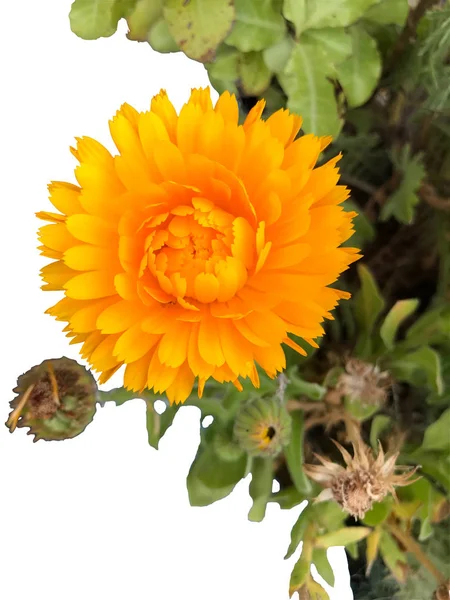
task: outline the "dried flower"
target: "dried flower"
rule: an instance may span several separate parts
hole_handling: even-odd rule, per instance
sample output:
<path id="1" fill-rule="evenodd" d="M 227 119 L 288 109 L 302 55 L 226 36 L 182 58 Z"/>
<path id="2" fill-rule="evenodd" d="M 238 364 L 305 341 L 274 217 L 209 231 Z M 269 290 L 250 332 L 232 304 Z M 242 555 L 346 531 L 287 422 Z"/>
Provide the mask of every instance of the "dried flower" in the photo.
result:
<path id="1" fill-rule="evenodd" d="M 384 404 L 386 400 L 391 381 L 389 373 L 385 371 L 380 371 L 379 366 L 354 358 L 350 358 L 345 365 L 346 372 L 340 375 L 336 387 L 340 394 L 345 397 L 350 401 L 360 402 L 366 405 L 375 405 L 380 406 Z"/>
<path id="2" fill-rule="evenodd" d="M 416 480 L 410 480 L 417 468 L 400 467 L 396 466 L 398 452 L 386 459 L 382 446 L 380 444 L 377 458 L 371 449 L 360 440 L 353 444 L 353 457 L 337 442 L 333 440 L 343 456 L 346 466 L 342 466 L 332 462 L 322 456 L 315 454 L 321 465 L 304 465 L 305 472 L 312 479 L 325 487 L 316 500 L 317 502 L 334 499 L 347 512 L 356 518 L 362 519 L 367 511 L 371 509 L 374 502 L 381 502 L 389 492 L 396 498 L 395 486 L 406 486 Z M 395 474 L 395 469 L 405 469 L 403 474 Z"/>
<path id="3" fill-rule="evenodd" d="M 435 592 L 434 596 L 434 600 L 450 600 L 450 578 L 448 581 L 440 585 Z"/>
<path id="4" fill-rule="evenodd" d="M 287 411 L 277 397 L 258 397 L 244 404 L 238 413 L 234 428 L 234 434 L 240 446 L 251 455 L 260 456 L 276 456 L 289 441 L 291 433 L 291 420 Z"/>
<path id="5" fill-rule="evenodd" d="M 249 378 L 258 387 L 257 363 L 273 378 L 286 367 L 282 343 L 305 355 L 305 351 L 289 336 L 299 336 L 310 343 L 324 332 L 321 324 L 341 298 L 348 298 L 350 294 L 329 287 L 358 256 L 358 249 L 341 246 L 353 234 L 352 219 L 356 214 L 341 208 L 350 191 L 339 184 L 338 157 L 315 169 L 316 160 L 332 138 L 306 135 L 296 139 L 302 119 L 281 109 L 263 121 L 264 100 L 257 103 L 241 126 L 238 122 L 239 111 L 236 98 L 225 91 L 213 107 L 209 89 L 195 89 L 178 115 L 164 91 L 152 98 L 150 110 L 142 113 L 125 103 L 109 125 L 119 155 L 114 156 L 96 140 L 83 136 L 72 151 L 79 163 L 75 173 L 79 186 L 54 181 L 50 187 L 50 200 L 58 212 L 38 212 L 38 216 L 49 223 L 40 228 L 41 253 L 54 261 L 42 269 L 44 289 L 64 291 L 65 297 L 47 312 L 64 323 L 73 343 L 82 343 L 81 354 L 100 375 L 101 384 L 125 364 L 124 384 L 129 390 L 166 392 L 170 402 L 181 403 L 190 395 L 196 377 L 200 396 L 206 380 L 231 381 L 240 389 L 240 378 Z"/>
<path id="6" fill-rule="evenodd" d="M 97 385 L 93 376 L 82 366 L 73 360 L 64 357 L 59 359 L 49 359 L 34 367 L 18 378 L 17 387 L 13 390 L 17 395 L 10 403 L 12 410 L 6 424 L 12 433 L 18 427 L 30 427 L 29 434 L 35 435 L 34 442 L 39 439 L 50 440 L 60 440 L 74 437 L 83 431 L 92 420 L 96 410 L 97 392 Z"/>

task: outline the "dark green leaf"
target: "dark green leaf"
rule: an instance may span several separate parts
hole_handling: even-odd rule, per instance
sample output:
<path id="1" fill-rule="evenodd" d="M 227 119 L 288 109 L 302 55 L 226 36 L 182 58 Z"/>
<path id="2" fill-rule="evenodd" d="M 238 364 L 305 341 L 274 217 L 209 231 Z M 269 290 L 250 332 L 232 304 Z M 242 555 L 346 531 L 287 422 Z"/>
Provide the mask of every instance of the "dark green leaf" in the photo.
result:
<path id="1" fill-rule="evenodd" d="M 214 58 L 217 47 L 225 38 L 231 29 L 235 16 L 234 2 L 229 0 L 189 0 L 189 2 L 182 2 L 178 0 L 165 0 L 163 11 L 170 32 L 177 44 L 186 55 L 201 62 L 211 62 Z"/>
<path id="2" fill-rule="evenodd" d="M 438 344 L 450 341 L 450 308 L 447 303 L 427 311 L 408 329 L 406 336 L 406 340 L 409 346 L 420 346 L 424 344 Z"/>
<path id="3" fill-rule="evenodd" d="M 291 413 L 292 425 L 291 439 L 284 451 L 285 457 L 292 481 L 299 492 L 306 495 L 311 492 L 311 485 L 303 470 L 303 448 L 304 426 L 304 419 L 302 411 L 294 411 Z"/>
<path id="4" fill-rule="evenodd" d="M 240 86 L 244 94 L 250 96 L 257 96 L 263 93 L 265 89 L 269 86 L 271 80 L 272 74 L 264 61 L 263 56 L 261 52 L 250 52 L 241 55 L 238 64 L 238 73 Z"/>
<path id="5" fill-rule="evenodd" d="M 301 493 L 293 486 L 281 490 L 271 495 L 270 502 L 277 502 L 281 509 L 286 509 L 288 510 L 296 506 L 305 500 L 305 495 Z"/>
<path id="6" fill-rule="evenodd" d="M 397 379 L 409 382 L 416 386 L 427 385 L 429 389 L 438 393 L 442 394 L 444 390 L 441 368 L 440 357 L 436 351 L 428 346 L 422 346 L 422 347 L 397 359 L 392 360 L 389 364 L 389 370 Z"/>
<path id="7" fill-rule="evenodd" d="M 360 334 L 356 350 L 358 356 L 366 357 L 370 355 L 371 349 L 371 337 L 378 317 L 384 308 L 385 302 L 371 273 L 363 264 L 358 264 L 358 272 L 361 283 L 361 287 L 355 295 L 353 305 L 354 305 L 355 317 L 360 328 Z"/>
<path id="8" fill-rule="evenodd" d="M 313 554 L 312 561 L 316 567 L 319 574 L 330 586 L 334 586 L 335 580 L 335 576 L 332 568 L 329 562 L 327 555 L 327 549 L 315 548 Z"/>
<path id="9" fill-rule="evenodd" d="M 448 409 L 442 413 L 438 420 L 433 423 L 426 429 L 421 448 L 423 450 L 450 450 L 450 409 Z"/>
<path id="10" fill-rule="evenodd" d="M 375 527 L 385 521 L 389 515 L 391 511 L 392 498 L 388 497 L 381 502 L 374 503 L 372 509 L 368 511 L 365 515 L 363 519 L 364 524 L 370 527 Z"/>
<path id="11" fill-rule="evenodd" d="M 405 554 L 400 550 L 395 540 L 387 531 L 383 530 L 381 534 L 379 549 L 380 549 L 380 553 L 386 565 L 391 571 L 398 581 L 404 581 L 406 577 L 406 572 L 405 568 L 407 562 Z"/>
<path id="12" fill-rule="evenodd" d="M 378 441 L 380 438 L 382 432 L 390 426 L 391 422 L 390 416 L 382 415 L 378 415 L 374 417 L 371 425 L 370 436 L 370 442 L 373 449 L 376 450 L 378 446 Z"/>
<path id="13" fill-rule="evenodd" d="M 300 543 L 303 539 L 307 528 L 314 513 L 313 512 L 310 505 L 306 505 L 308 506 L 304 507 L 298 518 L 291 531 L 291 541 L 286 554 L 284 558 L 285 560 L 289 558 L 294 554 L 298 547 Z"/>
<path id="14" fill-rule="evenodd" d="M 150 445 L 156 449 L 158 449 L 159 442 L 167 430 L 172 424 L 179 407 L 178 405 L 166 406 L 166 410 L 161 415 L 156 412 L 154 408 L 154 402 L 151 400 L 146 400 L 146 424 L 148 435 L 148 441 Z"/>

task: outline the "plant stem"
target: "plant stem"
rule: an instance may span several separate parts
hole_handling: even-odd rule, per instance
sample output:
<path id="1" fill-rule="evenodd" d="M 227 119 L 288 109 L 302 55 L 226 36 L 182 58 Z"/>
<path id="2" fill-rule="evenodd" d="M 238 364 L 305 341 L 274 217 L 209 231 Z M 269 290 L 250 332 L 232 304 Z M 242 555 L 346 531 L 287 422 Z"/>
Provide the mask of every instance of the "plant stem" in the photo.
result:
<path id="1" fill-rule="evenodd" d="M 404 531 L 395 523 L 391 521 L 389 525 L 390 532 L 400 541 L 407 551 L 412 553 L 416 558 L 436 579 L 440 584 L 445 583 L 446 579 L 445 577 L 430 560 L 423 551 L 420 546 L 408 533 Z"/>

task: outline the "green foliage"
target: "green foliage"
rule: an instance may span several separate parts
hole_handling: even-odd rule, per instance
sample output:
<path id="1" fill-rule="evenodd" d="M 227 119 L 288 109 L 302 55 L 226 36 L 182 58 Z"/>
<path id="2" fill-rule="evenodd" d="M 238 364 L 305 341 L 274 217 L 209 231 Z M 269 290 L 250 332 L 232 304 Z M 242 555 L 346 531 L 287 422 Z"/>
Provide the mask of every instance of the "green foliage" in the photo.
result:
<path id="1" fill-rule="evenodd" d="M 291 439 L 284 451 L 285 456 L 290 475 L 295 486 L 300 494 L 308 494 L 311 490 L 311 485 L 303 470 L 303 447 L 304 425 L 304 417 L 302 411 L 294 411 L 291 413 L 292 421 L 292 426 Z"/>
<path id="2" fill-rule="evenodd" d="M 102 37 L 108 37 L 114 34 L 117 28 L 118 21 L 129 13 L 133 7 L 135 0 L 75 0 L 71 6 L 70 17 L 70 23 L 72 31 L 80 37 L 86 40 L 92 40 Z"/>
<path id="3" fill-rule="evenodd" d="M 372 334 L 379 316 L 385 306 L 385 302 L 379 290 L 376 282 L 370 272 L 363 264 L 357 265 L 361 283 L 361 287 L 355 296 L 354 301 L 355 318 L 359 326 L 359 338 L 355 351 L 358 356 L 364 357 L 368 357 L 372 351 L 373 341 Z"/>

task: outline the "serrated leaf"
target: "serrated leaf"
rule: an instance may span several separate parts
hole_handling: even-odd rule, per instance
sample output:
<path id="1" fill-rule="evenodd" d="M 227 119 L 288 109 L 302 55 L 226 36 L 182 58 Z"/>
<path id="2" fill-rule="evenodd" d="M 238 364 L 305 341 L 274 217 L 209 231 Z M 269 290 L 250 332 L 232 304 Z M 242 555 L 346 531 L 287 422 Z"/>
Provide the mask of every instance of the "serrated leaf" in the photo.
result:
<path id="1" fill-rule="evenodd" d="M 178 52 L 179 48 L 169 30 L 167 23 L 162 17 L 154 23 L 149 32 L 147 37 L 147 41 L 155 51 L 163 53 Z"/>
<path id="2" fill-rule="evenodd" d="M 380 328 L 380 335 L 384 343 L 388 349 L 394 348 L 397 333 L 400 326 L 409 316 L 415 312 L 419 304 L 419 299 L 408 299 L 406 300 L 401 300 L 396 302 L 385 318 Z"/>
<path id="3" fill-rule="evenodd" d="M 360 334 L 356 350 L 356 354 L 363 357 L 367 357 L 371 351 L 371 337 L 378 317 L 384 308 L 385 302 L 371 273 L 363 264 L 358 264 L 358 270 L 361 286 L 354 298 L 354 305 L 355 317 L 360 329 Z"/>
<path id="4" fill-rule="evenodd" d="M 284 17 L 288 20 L 294 25 L 297 35 L 298 36 L 302 30 L 305 23 L 307 19 L 306 16 L 307 15 L 306 10 L 307 0 L 284 0 L 282 10 Z"/>
<path id="5" fill-rule="evenodd" d="M 415 207 L 420 200 L 417 194 L 419 188 L 426 174 L 421 155 L 411 156 L 409 148 L 405 145 L 399 155 L 393 155 L 393 160 L 402 174 L 402 179 L 400 184 L 396 191 L 388 198 L 381 211 L 381 220 L 385 221 L 392 217 L 396 218 L 400 222 L 406 224 L 412 224 L 415 212 Z"/>
<path id="6" fill-rule="evenodd" d="M 407 562 L 404 553 L 399 548 L 395 540 L 387 531 L 383 530 L 381 534 L 379 545 L 379 549 L 383 560 L 394 576 L 400 583 L 404 583 L 407 575 Z"/>
<path id="7" fill-rule="evenodd" d="M 395 24 L 401 26 L 403 26 L 407 18 L 409 10 L 409 5 L 408 0 L 382 0 L 370 7 L 364 14 L 363 18 L 382 25 Z"/>
<path id="8" fill-rule="evenodd" d="M 306 18 L 303 24 L 302 30 L 314 28 L 335 27 L 345 27 L 350 25 L 362 17 L 369 7 L 378 2 L 380 0 L 336 0 L 330 1 L 306 0 Z"/>
<path id="9" fill-rule="evenodd" d="M 129 39 L 142 42 L 147 40 L 148 35 L 152 25 L 159 19 L 162 17 L 162 0 L 137 0 L 136 4 L 134 8 L 127 17 L 127 21 L 129 29 L 127 36 Z"/>
<path id="10" fill-rule="evenodd" d="M 450 409 L 448 409 L 442 413 L 438 420 L 433 423 L 426 429 L 421 448 L 423 450 L 450 450 Z"/>
<path id="11" fill-rule="evenodd" d="M 270 71 L 277 73 L 283 70 L 289 58 L 294 46 L 292 38 L 287 36 L 275 44 L 263 50 L 263 58 L 265 63 Z"/>
<path id="12" fill-rule="evenodd" d="M 444 386 L 442 376 L 440 358 L 439 354 L 433 349 L 428 346 L 424 346 L 389 363 L 389 369 L 397 379 L 409 382 L 417 386 L 425 384 L 433 391 L 439 394 L 443 394 Z"/>
<path id="13" fill-rule="evenodd" d="M 283 71 L 279 73 L 278 79 L 288 98 L 287 108 L 303 117 L 303 130 L 307 133 L 312 133 L 316 135 L 328 135 L 337 136 L 342 126 L 342 120 L 338 114 L 333 85 L 327 78 L 329 69 L 328 61 L 322 60 L 323 50 L 318 42 L 297 42 Z"/>
<path id="14" fill-rule="evenodd" d="M 232 30 L 230 34 L 226 39 L 226 43 L 235 47 L 243 52 L 260 51 L 278 42 L 284 37 L 286 30 L 286 25 L 281 13 L 274 6 L 273 0 L 235 0 L 236 14 L 236 19 Z"/>
<path id="15" fill-rule="evenodd" d="M 366 576 L 368 576 L 376 559 L 378 555 L 380 539 L 381 539 L 381 529 L 377 528 L 371 532 L 367 538 L 366 543 Z"/>
<path id="16" fill-rule="evenodd" d="M 88 40 L 93 40 L 102 37 L 108 37 L 114 34 L 117 28 L 118 22 L 134 4 L 134 0 L 75 0 L 72 4 L 69 16 L 71 29 L 78 37 Z"/>
<path id="17" fill-rule="evenodd" d="M 315 548 L 313 552 L 312 561 L 315 566 L 319 574 L 330 586 L 334 586 L 335 580 L 335 576 L 332 568 L 329 562 L 327 555 L 327 550 L 320 548 Z"/>
<path id="18" fill-rule="evenodd" d="M 365 31 L 361 25 L 351 27 L 350 32 L 352 44 L 352 50 L 350 56 L 336 67 L 337 77 L 344 91 L 349 107 L 356 107 L 365 103 L 370 97 L 374 91 L 378 83 L 381 73 L 382 64 L 375 40 Z"/>
<path id="19" fill-rule="evenodd" d="M 234 2 L 229 0 L 191 0 L 187 2 L 179 0 L 165 0 L 163 11 L 170 32 L 179 47 L 188 57 L 201 62 L 209 62 L 214 59 L 217 47 L 225 38 L 232 28 L 235 16 Z"/>
<path id="20" fill-rule="evenodd" d="M 241 55 L 238 62 L 238 68 L 239 84 L 245 96 L 258 96 L 263 93 L 270 84 L 271 80 L 272 74 L 264 61 L 263 56 L 261 52 L 250 52 Z"/>
<path id="21" fill-rule="evenodd" d="M 303 586 L 309 576 L 312 557 L 313 548 L 310 540 L 306 540 L 303 544 L 301 556 L 294 566 L 291 574 L 289 586 L 289 595 L 291 596 Z"/>
<path id="22" fill-rule="evenodd" d="M 291 413 L 291 424 L 292 422 L 291 438 L 289 443 L 284 450 L 286 461 L 292 481 L 299 492 L 306 495 L 311 492 L 312 487 L 310 482 L 303 470 L 303 449 L 304 427 L 304 419 L 302 411 L 296 410 Z"/>
<path id="23" fill-rule="evenodd" d="M 177 405 L 167 406 L 165 411 L 161 414 L 158 414 L 154 409 L 154 402 L 151 400 L 146 400 L 146 424 L 148 435 L 148 443 L 157 450 L 160 443 L 159 442 L 167 430 L 172 424 L 175 416 L 179 408 Z"/>
<path id="24" fill-rule="evenodd" d="M 314 514 L 312 510 L 310 505 L 306 505 L 308 506 L 304 507 L 298 518 L 291 531 L 291 540 L 286 554 L 284 558 L 286 560 L 294 554 L 298 547 L 300 543 L 303 539 L 308 526 L 313 515 Z"/>
<path id="25" fill-rule="evenodd" d="M 370 442 L 373 449 L 376 450 L 378 446 L 378 441 L 380 437 L 382 432 L 390 426 L 391 422 L 391 418 L 385 415 L 376 415 L 371 423 L 370 438 Z"/>
<path id="26" fill-rule="evenodd" d="M 272 492 L 273 476 L 273 459 L 254 457 L 251 471 L 252 473 L 252 479 L 249 488 L 249 492 L 253 502 L 248 517 L 250 521 L 259 522 L 263 520 L 265 515 L 267 503 Z"/>
<path id="27" fill-rule="evenodd" d="M 359 541 L 368 536 L 371 531 L 371 529 L 367 527 L 346 527 L 317 537 L 315 541 L 316 546 L 320 548 L 327 548 L 335 546 L 346 546 L 351 543 Z"/>

